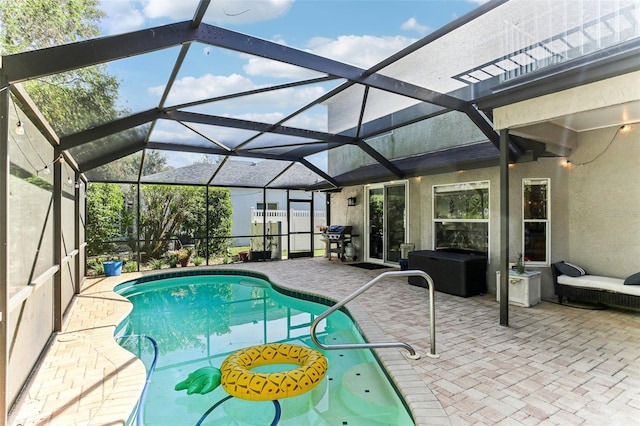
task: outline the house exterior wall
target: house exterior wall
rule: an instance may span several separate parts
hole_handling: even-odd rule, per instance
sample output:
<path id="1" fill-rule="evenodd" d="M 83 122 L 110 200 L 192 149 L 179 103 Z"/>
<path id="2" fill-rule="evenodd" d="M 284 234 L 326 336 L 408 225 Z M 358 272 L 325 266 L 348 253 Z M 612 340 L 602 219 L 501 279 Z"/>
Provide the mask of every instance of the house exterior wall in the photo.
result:
<path id="1" fill-rule="evenodd" d="M 356 256 L 361 260 L 364 256 L 364 238 L 366 230 L 364 212 L 365 195 L 363 186 L 345 188 L 341 193 L 326 193 L 331 205 L 330 216 L 327 220 L 327 225 L 343 225 L 352 226 L 352 241 L 356 250 Z M 348 206 L 347 198 L 356 197 L 356 206 Z"/>
<path id="2" fill-rule="evenodd" d="M 387 158 L 393 159 L 418 155 L 431 151 L 437 151 L 457 146 L 480 142 L 486 140 L 486 136 L 462 113 L 454 111 L 427 120 L 395 129 L 391 133 L 365 141 L 374 149 Z M 330 175 L 335 176 L 358 168 L 362 166 L 375 163 L 374 159 L 357 147 L 348 145 L 331 150 L 329 154 L 328 169 Z"/>
<path id="3" fill-rule="evenodd" d="M 569 243 L 565 258 L 585 267 L 588 273 L 623 278 L 640 271 L 640 174 L 640 124 L 630 125 L 627 131 L 620 131 L 616 134 L 617 128 L 602 129 L 579 134 L 576 152 L 570 158 L 571 164 L 569 178 L 568 207 L 569 220 L 567 238 Z M 589 164 L 579 165 L 592 160 Z"/>
<path id="4" fill-rule="evenodd" d="M 567 165 L 564 157 L 541 158 L 533 162 L 513 164 L 509 169 L 509 209 L 510 261 L 514 261 L 516 254 L 522 250 L 522 178 L 550 178 L 551 213 L 550 217 L 551 233 L 550 262 L 565 260 L 581 265 L 591 274 L 624 278 L 640 270 L 640 243 L 637 238 L 640 233 L 640 181 L 636 171 L 640 169 L 640 125 L 634 125 L 627 133 L 620 132 L 613 140 L 617 128 L 602 129 L 579 134 L 577 147 L 570 158 L 572 164 Z M 498 166 L 417 177 L 409 180 L 408 220 L 409 224 L 407 242 L 415 244 L 415 249 L 433 249 L 433 226 L 432 187 L 436 185 L 486 180 L 490 182 L 489 260 L 487 276 L 488 292 L 496 293 L 495 273 L 499 266 L 500 220 L 500 183 Z M 363 218 L 354 222 L 361 239 L 365 239 L 364 215 L 365 203 L 359 201 L 356 207 L 346 207 L 346 199 L 352 195 L 364 200 L 365 186 L 346 187 L 342 193 L 331 195 L 332 217 Z M 552 299 L 554 293 L 550 267 L 526 267 L 542 271 L 542 298 Z M 605 150 L 602 155 L 590 164 L 578 165 L 595 157 Z"/>

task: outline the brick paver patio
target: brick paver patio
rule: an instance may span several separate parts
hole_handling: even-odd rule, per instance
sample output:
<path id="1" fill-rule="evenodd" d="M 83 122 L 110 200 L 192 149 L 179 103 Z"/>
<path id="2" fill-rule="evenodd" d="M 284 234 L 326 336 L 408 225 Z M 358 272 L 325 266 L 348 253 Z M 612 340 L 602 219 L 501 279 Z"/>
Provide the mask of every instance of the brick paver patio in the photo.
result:
<path id="1" fill-rule="evenodd" d="M 406 360 L 399 349 L 378 350 L 380 357 L 410 406 L 417 424 L 486 425 L 625 425 L 640 424 L 640 313 L 620 310 L 587 310 L 563 306 L 547 301 L 530 308 L 510 306 L 510 328 L 499 326 L 499 306 L 492 295 L 463 298 L 436 292 L 436 342 L 439 358 L 423 357 L 418 361 Z M 65 322 L 63 332 L 56 336 L 41 365 L 10 417 L 10 425 L 120 425 L 125 423 L 135 404 L 145 380 L 144 366 L 135 357 L 115 344 L 112 336 L 116 325 L 129 313 L 130 304 L 110 291 L 116 284 L 134 278 L 140 274 L 125 274 L 119 277 L 88 280 L 81 295 L 76 298 Z M 405 278 L 393 277 L 383 281 L 347 305 L 371 341 L 406 341 L 423 354 L 429 353 L 427 289 L 408 285 Z M 338 299 L 346 296 L 385 270 L 370 271 L 321 258 L 231 265 L 224 268 L 249 269 L 265 273 L 278 285 Z"/>

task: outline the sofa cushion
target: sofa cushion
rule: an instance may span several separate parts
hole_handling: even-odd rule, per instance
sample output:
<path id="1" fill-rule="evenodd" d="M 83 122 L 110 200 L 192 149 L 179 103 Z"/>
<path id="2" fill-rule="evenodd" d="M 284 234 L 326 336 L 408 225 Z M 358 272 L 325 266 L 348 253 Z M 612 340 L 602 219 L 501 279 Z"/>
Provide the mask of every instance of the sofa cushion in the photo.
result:
<path id="1" fill-rule="evenodd" d="M 566 262 L 560 262 L 555 265 L 557 269 L 561 274 L 573 277 L 577 277 L 581 276 L 586 275 L 586 271 L 582 268 L 574 264 Z"/>
<path id="2" fill-rule="evenodd" d="M 603 276 L 587 275 L 576 277 L 572 277 L 565 275 L 560 275 L 557 280 L 558 284 L 567 285 L 577 287 L 588 288 L 632 295 L 636 296 L 640 296 L 640 286 L 626 285 L 628 286 L 623 285 L 624 280 L 620 278 L 606 277 Z"/>
<path id="3" fill-rule="evenodd" d="M 624 282 L 624 285 L 640 285 L 640 272 L 638 272 L 626 278 Z"/>

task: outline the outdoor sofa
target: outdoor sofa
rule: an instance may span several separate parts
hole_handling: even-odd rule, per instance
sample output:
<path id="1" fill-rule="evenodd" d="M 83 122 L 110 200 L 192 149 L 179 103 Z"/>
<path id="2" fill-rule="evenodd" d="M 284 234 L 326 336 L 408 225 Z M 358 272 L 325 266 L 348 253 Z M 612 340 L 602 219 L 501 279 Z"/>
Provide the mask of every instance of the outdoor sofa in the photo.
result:
<path id="1" fill-rule="evenodd" d="M 558 262 L 551 265 L 554 282 L 554 288 L 560 304 L 567 300 L 599 303 L 607 305 L 640 309 L 640 273 L 634 274 L 625 279 L 593 275 L 588 274 L 583 268 L 567 262 Z"/>

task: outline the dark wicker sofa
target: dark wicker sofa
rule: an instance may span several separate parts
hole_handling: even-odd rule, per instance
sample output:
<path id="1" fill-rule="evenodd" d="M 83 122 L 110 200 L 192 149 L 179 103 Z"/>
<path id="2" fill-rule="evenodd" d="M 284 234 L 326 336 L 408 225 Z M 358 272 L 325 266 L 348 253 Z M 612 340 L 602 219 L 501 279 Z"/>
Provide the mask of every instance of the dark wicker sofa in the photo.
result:
<path id="1" fill-rule="evenodd" d="M 561 273 L 558 268 L 558 263 L 552 264 L 552 271 L 554 283 L 555 294 L 557 295 L 559 303 L 563 304 L 565 300 L 570 301 L 597 302 L 605 305 L 616 306 L 640 309 L 640 286 L 628 285 L 623 284 L 624 280 L 614 278 L 591 275 L 586 275 L 578 277 L 569 277 Z"/>

